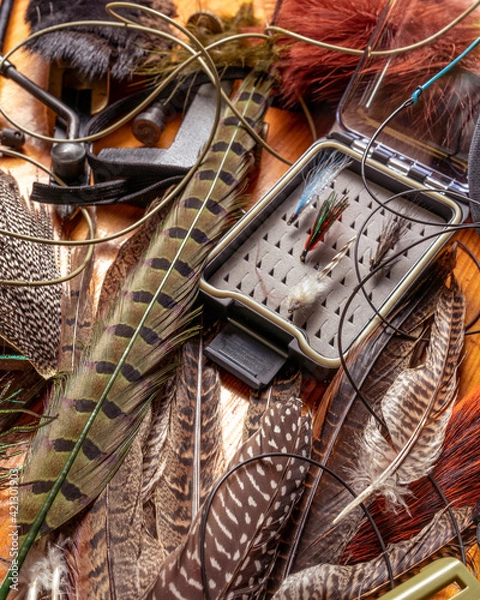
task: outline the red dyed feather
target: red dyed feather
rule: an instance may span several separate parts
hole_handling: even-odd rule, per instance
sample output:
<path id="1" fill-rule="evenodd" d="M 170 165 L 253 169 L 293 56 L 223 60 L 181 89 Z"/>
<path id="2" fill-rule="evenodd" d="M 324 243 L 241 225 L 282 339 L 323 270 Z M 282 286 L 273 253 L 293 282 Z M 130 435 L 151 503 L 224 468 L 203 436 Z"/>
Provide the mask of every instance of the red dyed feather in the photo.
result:
<path id="1" fill-rule="evenodd" d="M 312 39 L 344 47 L 363 50 L 370 41 L 386 4 L 386 0 L 283 0 L 277 14 L 276 25 Z M 330 101 L 336 104 L 342 96 L 359 62 L 359 56 L 322 48 L 283 36 L 279 41 L 279 46 L 282 50 L 277 66 L 282 79 L 281 94 L 282 101 L 288 108 L 297 105 L 299 96 L 308 102 Z M 470 16 L 431 44 L 395 57 L 389 66 L 387 86 L 390 82 L 396 88 L 392 100 L 404 99 L 405 91 L 422 83 L 449 62 L 479 35 L 479 27 L 474 16 Z M 393 3 L 387 29 L 382 42 L 382 48 L 398 48 L 425 39 L 440 30 L 471 5 L 470 0 L 456 0 L 454 8 L 449 0 L 423 0 L 419 2 Z M 445 107 L 452 107 L 451 97 L 443 98 L 446 86 L 444 80 L 430 96 L 433 106 L 441 100 Z M 478 76 L 480 72 L 478 57 L 473 55 L 463 60 L 461 68 Z M 367 67 L 372 74 L 379 73 L 385 65 L 385 60 L 375 60 Z M 468 91 L 453 86 L 449 92 L 462 101 Z M 424 113 L 432 114 L 431 106 Z"/>

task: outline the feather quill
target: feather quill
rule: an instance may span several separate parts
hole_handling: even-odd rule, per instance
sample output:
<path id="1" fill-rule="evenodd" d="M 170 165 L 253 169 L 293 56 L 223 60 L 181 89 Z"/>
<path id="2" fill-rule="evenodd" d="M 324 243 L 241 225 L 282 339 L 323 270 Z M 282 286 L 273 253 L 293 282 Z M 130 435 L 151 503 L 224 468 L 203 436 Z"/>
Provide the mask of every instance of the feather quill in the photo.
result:
<path id="1" fill-rule="evenodd" d="M 99 494 L 121 463 L 157 389 L 168 373 L 164 360 L 175 347 L 192 334 L 184 329 L 193 317 L 191 308 L 197 294 L 199 277 L 208 253 L 212 246 L 231 224 L 238 208 L 240 192 L 250 165 L 249 154 L 256 143 L 235 116 L 227 111 L 211 148 L 178 202 L 169 214 L 162 229 L 154 237 L 143 259 L 127 281 L 118 300 L 104 322 L 97 330 L 90 350 L 79 368 L 50 401 L 46 414 L 56 416 L 35 438 L 24 471 L 20 519 L 22 536 L 28 535 L 28 542 L 60 526 L 86 506 Z M 255 127 L 259 127 L 267 106 L 270 87 L 269 79 L 256 73 L 245 79 L 236 96 L 237 108 Z"/>
<path id="2" fill-rule="evenodd" d="M 349 600 L 388 590 L 388 573 L 384 555 L 380 556 L 372 561 L 351 566 L 323 564 L 308 568 L 288 577 L 274 596 L 274 600 L 309 600 L 314 597 L 324 600 Z M 422 529 L 420 533 L 410 539 L 393 545 L 388 548 L 388 555 L 395 578 L 405 575 L 410 575 L 422 566 L 427 559 L 433 560 L 442 556 L 457 556 L 456 531 L 449 514 L 443 510 L 436 514 L 429 524 Z M 465 544 L 471 544 L 475 538 L 474 517 L 478 509 L 474 507 L 454 509 L 454 515 L 459 529 L 463 534 Z"/>
<path id="3" fill-rule="evenodd" d="M 261 597 L 266 577 L 274 564 L 280 532 L 303 490 L 303 481 L 309 466 L 299 458 L 269 457 L 243 465 L 223 481 L 209 503 L 205 503 L 193 524 L 185 543 L 165 561 L 154 589 L 156 597 L 192 600 L 205 598 L 199 547 L 204 549 L 206 577 L 210 598 Z M 265 453 L 278 452 L 308 457 L 311 449 L 311 427 L 310 416 L 300 400 L 291 398 L 288 402 L 273 404 L 264 414 L 261 427 L 234 455 L 231 465 L 240 465 L 246 460 Z M 203 518 L 207 521 L 205 539 L 201 539 Z"/>
<path id="4" fill-rule="evenodd" d="M 407 369 L 399 375 L 381 402 L 381 417 L 385 423 L 387 431 L 372 417 L 364 430 L 358 453 L 358 463 L 351 477 L 352 485 L 361 493 L 334 519 L 334 524 L 374 493 L 383 495 L 393 507 L 404 504 L 404 496 L 408 491 L 408 484 L 429 473 L 440 455 L 446 428 L 452 412 L 457 388 L 456 374 L 463 346 L 465 301 L 461 291 L 452 277 L 450 288 L 446 288 L 440 298 L 424 363 L 414 368 Z"/>
<path id="5" fill-rule="evenodd" d="M 168 408 L 168 430 L 165 442 L 158 460 L 158 477 L 152 493 L 156 516 L 156 535 L 160 542 L 165 557 L 177 548 L 183 541 L 200 506 L 213 484 L 219 473 L 223 470 L 220 419 L 220 398 L 221 388 L 217 369 L 207 364 L 203 367 L 201 357 L 202 346 L 199 339 L 187 341 L 182 350 L 181 357 L 181 366 L 178 370 L 174 397 Z"/>

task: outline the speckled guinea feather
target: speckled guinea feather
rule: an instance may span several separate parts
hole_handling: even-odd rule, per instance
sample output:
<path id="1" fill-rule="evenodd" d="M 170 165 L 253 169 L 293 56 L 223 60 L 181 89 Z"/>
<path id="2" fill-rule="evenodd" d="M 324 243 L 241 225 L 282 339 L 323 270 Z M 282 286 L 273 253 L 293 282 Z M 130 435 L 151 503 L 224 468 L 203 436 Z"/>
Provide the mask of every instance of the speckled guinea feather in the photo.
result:
<path id="1" fill-rule="evenodd" d="M 280 534 L 303 490 L 303 483 L 309 465 L 299 458 L 277 456 L 253 461 L 240 467 L 228 475 L 204 504 L 193 524 L 185 543 L 167 558 L 161 570 L 154 591 L 157 598 L 173 598 L 189 600 L 203 599 L 205 595 L 202 577 L 203 567 L 211 599 L 244 598 L 250 600 L 262 597 L 266 579 L 276 559 Z M 300 457 L 309 457 L 311 448 L 311 429 L 310 416 L 300 400 L 293 398 L 284 403 L 278 402 L 269 407 L 263 417 L 260 429 L 240 448 L 232 459 L 231 466 L 240 465 L 244 461 L 270 452 L 293 453 Z M 206 523 L 204 540 L 202 536 L 202 524 Z M 204 553 L 204 562 L 202 566 L 200 548 Z"/>

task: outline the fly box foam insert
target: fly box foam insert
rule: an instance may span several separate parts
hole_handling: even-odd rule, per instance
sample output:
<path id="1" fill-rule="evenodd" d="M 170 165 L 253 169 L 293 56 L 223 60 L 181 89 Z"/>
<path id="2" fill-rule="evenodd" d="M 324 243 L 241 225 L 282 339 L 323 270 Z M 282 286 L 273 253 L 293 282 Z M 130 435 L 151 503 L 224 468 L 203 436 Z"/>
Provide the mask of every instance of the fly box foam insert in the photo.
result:
<path id="1" fill-rule="evenodd" d="M 221 307 L 227 319 L 236 324 L 243 338 L 250 333 L 256 344 L 265 344 L 267 353 L 275 348 L 281 357 L 295 356 L 322 375 L 339 366 L 339 331 L 342 352 L 346 352 L 352 343 L 366 335 L 378 320 L 373 306 L 385 316 L 438 253 L 450 236 L 448 225 L 462 221 L 461 207 L 442 194 L 421 192 L 419 184 L 400 176 L 392 177 L 388 168 L 369 160 L 367 168 L 370 189 L 380 201 L 406 217 L 408 222 L 400 240 L 385 256 L 385 261 L 395 254 L 400 253 L 397 259 L 386 264 L 375 274 L 371 275 L 371 262 L 377 251 L 378 240 L 393 215 L 373 199 L 364 186 L 360 173 L 360 154 L 333 140 L 323 140 L 314 144 L 265 197 L 256 204 L 235 226 L 212 254 L 199 287 L 209 305 Z M 304 189 L 307 175 L 326 155 L 338 149 L 352 158 L 349 164 L 291 226 L 287 223 Z M 261 352 L 253 352 L 246 343 L 235 340 L 230 328 L 227 337 L 213 342 L 209 355 L 255 388 L 267 383 L 251 373 L 253 361 L 261 371 Z M 347 194 L 350 204 L 327 231 L 319 245 L 308 253 L 304 263 L 300 259 L 309 232 L 320 205 L 333 190 L 340 196 Z M 348 241 L 356 236 L 356 240 L 330 273 L 324 278 L 321 295 L 314 303 L 288 312 L 288 293 L 304 278 L 322 270 Z M 250 375 L 242 371 L 241 353 L 248 357 Z M 270 379 L 275 368 L 269 365 L 264 379 Z M 404 190 L 405 194 L 393 199 L 388 199 Z M 419 191 L 406 193 L 416 185 Z M 230 346 L 233 358 L 228 358 Z M 367 277 L 363 286 L 358 283 Z"/>

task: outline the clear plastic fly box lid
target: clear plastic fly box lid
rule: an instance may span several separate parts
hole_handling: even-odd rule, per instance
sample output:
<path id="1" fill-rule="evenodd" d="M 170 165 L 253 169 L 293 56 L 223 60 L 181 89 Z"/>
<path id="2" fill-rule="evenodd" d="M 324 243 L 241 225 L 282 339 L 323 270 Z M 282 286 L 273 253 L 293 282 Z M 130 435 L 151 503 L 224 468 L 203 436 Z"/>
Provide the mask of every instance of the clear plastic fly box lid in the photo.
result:
<path id="1" fill-rule="evenodd" d="M 380 124 L 423 83 L 454 58 L 456 48 L 445 49 L 442 37 L 418 48 L 397 53 L 384 51 L 408 46 L 433 34 L 427 11 L 443 10 L 442 18 L 434 23 L 438 30 L 452 21 L 456 9 L 449 2 L 424 1 L 388 2 L 371 40 L 369 55 L 364 55 L 339 107 L 336 125 L 330 135 L 314 143 L 263 198 L 233 228 L 212 253 L 199 286 L 207 309 L 226 321 L 225 329 L 206 347 L 207 355 L 254 388 L 266 386 L 287 359 L 295 360 L 319 377 L 330 377 L 353 344 L 364 338 L 415 284 L 468 214 L 466 204 L 458 199 L 466 193 L 468 150 L 476 119 L 478 76 L 461 64 L 421 94 L 419 101 L 398 115 L 376 137 L 367 157 L 364 150 Z M 475 35 L 470 17 L 460 23 L 463 29 L 469 24 L 466 46 Z"/>

